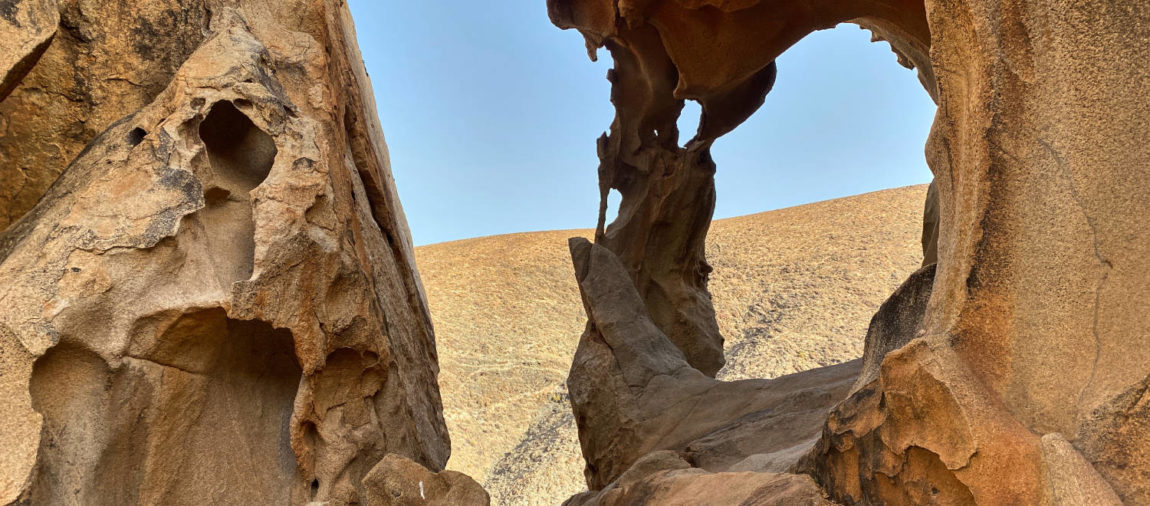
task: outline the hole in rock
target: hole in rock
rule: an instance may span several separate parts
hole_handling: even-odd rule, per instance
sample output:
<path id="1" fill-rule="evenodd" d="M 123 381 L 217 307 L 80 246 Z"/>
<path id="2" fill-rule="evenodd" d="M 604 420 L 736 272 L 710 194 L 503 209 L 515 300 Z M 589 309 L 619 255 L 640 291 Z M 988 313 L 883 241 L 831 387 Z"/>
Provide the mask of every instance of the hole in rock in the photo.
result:
<path id="1" fill-rule="evenodd" d="M 606 224 L 614 223 L 617 219 L 620 208 L 622 197 L 619 191 L 615 189 L 611 189 L 608 194 L 607 200 L 606 219 Z"/>
<path id="2" fill-rule="evenodd" d="M 256 125 L 231 102 L 223 101 L 213 104 L 209 113 L 199 126 L 199 133 L 205 147 L 212 174 L 209 188 L 204 192 L 206 207 L 199 215 L 210 248 L 214 254 L 213 266 L 221 286 L 228 287 L 234 282 L 249 279 L 254 271 L 255 231 L 249 192 L 263 182 L 270 172 L 277 152 L 274 140 Z M 252 102 L 237 100 L 238 104 L 250 107 Z"/>
<path id="3" fill-rule="evenodd" d="M 677 122 L 679 136 L 678 141 L 678 146 L 685 146 L 697 133 L 701 119 L 702 109 L 698 102 L 691 100 L 687 100 Z"/>
<path id="4" fill-rule="evenodd" d="M 290 502 L 290 489 L 298 478 L 289 429 L 293 403 L 302 372 L 295 358 L 292 334 L 263 322 L 232 320 L 220 308 L 186 314 L 153 335 L 138 331 L 123 364 L 113 371 L 95 354 L 65 343 L 52 348 L 34 364 L 30 391 L 34 406 L 44 417 L 37 484 L 33 489 L 32 504 L 182 504 L 186 503 L 283 504 Z"/>
<path id="5" fill-rule="evenodd" d="M 770 378 L 844 362 L 861 356 L 869 322 L 884 301 L 923 263 L 921 240 L 926 187 L 897 189 L 932 181 L 923 152 L 936 107 L 914 71 L 901 67 L 887 42 L 871 43 L 871 33 L 849 23 L 811 33 L 777 58 L 777 77 L 761 108 L 744 123 L 716 141 L 711 151 L 716 167 L 716 203 L 706 256 L 715 268 L 709 285 L 725 345 L 726 366 L 719 374 L 720 379 Z M 697 105 L 689 101 L 679 122 L 683 138 L 695 131 Z M 806 204 L 812 206 L 755 217 L 756 213 Z M 740 217 L 740 225 L 726 225 L 722 219 Z"/>
<path id="6" fill-rule="evenodd" d="M 147 131 L 140 127 L 136 127 L 131 130 L 128 135 L 128 142 L 130 146 L 136 146 L 140 144 L 147 135 Z"/>
<path id="7" fill-rule="evenodd" d="M 214 104 L 209 113 L 199 127 L 199 134 L 205 146 L 215 176 L 223 180 L 221 186 L 225 186 L 234 191 L 249 191 L 257 186 L 268 176 L 277 153 L 275 143 L 271 136 L 259 128 L 230 102 L 222 101 Z"/>
<path id="8" fill-rule="evenodd" d="M 204 193 L 204 197 L 205 201 L 208 206 L 216 206 L 224 204 L 232 193 L 225 189 L 217 187 L 210 187 Z"/>
<path id="9" fill-rule="evenodd" d="M 833 29 L 812 32 L 777 58 L 777 79 L 761 108 L 742 124 L 715 142 L 712 152 L 717 168 L 715 217 L 719 219 L 928 182 L 932 179 L 923 151 L 937 108 L 914 71 L 901 67 L 887 42 L 871 42 L 871 33 L 852 24 L 842 24 Z M 689 101 L 685 110 L 698 107 Z"/>

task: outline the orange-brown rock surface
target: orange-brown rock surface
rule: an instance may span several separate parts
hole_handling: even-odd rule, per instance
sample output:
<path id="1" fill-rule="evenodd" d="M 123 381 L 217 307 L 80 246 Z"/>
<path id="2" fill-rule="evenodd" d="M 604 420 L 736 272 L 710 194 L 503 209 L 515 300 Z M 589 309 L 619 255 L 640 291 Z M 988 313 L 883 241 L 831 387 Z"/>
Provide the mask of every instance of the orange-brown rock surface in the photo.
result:
<path id="1" fill-rule="evenodd" d="M 603 327 L 589 305 L 590 323 L 568 381 L 575 386 L 605 375 L 629 388 L 584 399 L 571 395 L 593 490 L 647 450 L 596 437 L 597 427 L 658 378 L 695 374 L 675 369 L 635 380 L 628 371 L 608 375 L 608 360 L 665 362 L 675 351 L 651 342 L 654 329 L 664 333 L 693 368 L 709 374 L 721 363 L 712 352 L 723 339 L 715 333 L 706 283 L 708 269 L 701 246 L 713 207 L 713 167 L 707 147 L 758 109 L 776 76 L 773 59 L 809 32 L 844 22 L 858 23 L 890 42 L 901 63 L 918 68 L 924 87 L 940 106 L 925 152 L 936 179 L 937 205 L 928 203 L 924 236 L 931 236 L 937 214 L 937 248 L 925 237 L 926 255 L 937 259 L 927 301 L 911 279 L 904 300 L 892 300 L 892 325 L 872 327 L 868 374 L 827 420 L 824 436 L 806 463 L 835 500 L 848 502 L 1029 504 L 1150 503 L 1150 411 L 1146 410 L 1150 365 L 1150 268 L 1150 152 L 1145 141 L 1150 135 L 1150 59 L 1150 3 L 1134 1 L 904 0 L 786 2 L 779 0 L 548 0 L 553 23 L 581 31 L 591 54 L 606 46 L 616 63 L 609 76 L 617 118 L 599 144 L 601 190 L 618 189 L 623 197 L 619 218 L 597 234 L 596 241 L 621 259 L 646 309 Z M 674 124 L 684 99 L 697 100 L 704 109 L 697 136 L 684 147 L 675 145 Z"/>
<path id="2" fill-rule="evenodd" d="M 453 471 L 443 471 L 436 473 L 405 457 L 393 453 L 388 455 L 363 478 L 367 495 L 363 503 L 368 506 L 392 506 L 423 505 L 444 506 L 488 504 L 490 499 L 487 493 L 480 485 L 467 475 Z"/>
<path id="3" fill-rule="evenodd" d="M 705 504 L 769 505 L 780 504 L 799 506 L 828 506 L 832 504 L 810 476 L 767 472 L 730 472 L 712 473 L 692 466 L 677 452 L 664 450 L 651 453 L 636 463 L 616 481 L 603 490 L 578 494 L 566 502 L 564 506 L 644 504 L 648 503 L 682 506 Z"/>
<path id="4" fill-rule="evenodd" d="M 812 446 L 829 409 L 845 397 L 858 375 L 859 361 L 855 361 L 771 380 L 718 381 L 691 367 L 682 353 L 645 313 L 645 306 L 621 261 L 605 247 L 578 237 L 571 240 L 571 250 L 582 299 L 590 321 L 580 341 L 568 381 L 571 403 L 579 429 L 580 444 L 587 464 L 585 472 L 589 488 L 598 491 L 617 479 L 644 455 L 660 450 L 682 451 L 693 465 L 711 471 L 726 471 L 739 464 L 771 471 L 789 470 Z"/>
<path id="5" fill-rule="evenodd" d="M 275 3 L 156 0 L 134 2 L 0 1 L 0 78 L 0 166 L 4 196 L 0 208 L 15 220 L 0 238 L 0 504 L 254 504 L 355 503 L 429 480 L 424 494 L 450 497 L 452 503 L 486 503 L 486 494 L 468 479 L 439 475 L 451 451 L 436 379 L 438 368 L 433 333 L 407 229 L 346 4 L 324 0 Z"/>
<path id="6" fill-rule="evenodd" d="M 566 241 L 574 233 L 592 239 L 594 230 L 523 233 L 470 239 L 416 247 L 416 257 L 434 323 L 441 372 L 439 380 L 453 450 L 447 468 L 467 473 L 484 485 L 497 505 L 552 506 L 586 488 L 576 426 L 564 382 L 586 320 Z M 715 266 L 707 287 L 713 294 L 717 321 L 725 339 L 726 364 L 716 377 L 725 380 L 774 378 L 859 358 L 864 350 L 862 338 L 876 310 L 922 262 L 919 227 L 926 184 L 865 194 L 713 222 L 707 237 L 708 262 Z"/>

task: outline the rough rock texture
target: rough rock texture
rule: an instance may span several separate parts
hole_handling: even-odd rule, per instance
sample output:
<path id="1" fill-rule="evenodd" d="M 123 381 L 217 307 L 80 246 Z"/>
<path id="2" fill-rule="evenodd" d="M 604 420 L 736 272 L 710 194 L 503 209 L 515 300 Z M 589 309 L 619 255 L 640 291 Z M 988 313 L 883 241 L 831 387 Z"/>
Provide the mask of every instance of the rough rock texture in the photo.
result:
<path id="1" fill-rule="evenodd" d="M 858 376 L 860 362 L 856 361 L 771 380 L 748 380 L 724 382 L 710 378 L 688 364 L 684 356 L 645 313 L 645 307 L 622 262 L 606 248 L 577 237 L 571 240 L 571 251 L 581 295 L 590 321 L 577 350 L 568 382 L 572 408 L 578 425 L 581 447 L 587 464 L 585 474 L 590 490 L 600 490 L 617 479 L 641 457 L 658 450 L 678 450 L 692 466 L 715 472 L 726 471 L 754 456 L 761 465 L 750 464 L 758 471 L 783 471 L 791 468 L 814 443 L 821 423 L 830 408 L 843 399 Z"/>
<path id="2" fill-rule="evenodd" d="M 386 506 L 427 505 L 445 506 L 468 505 L 484 505 L 490 503 L 489 496 L 480 485 L 471 478 L 461 473 L 452 471 L 433 472 L 421 465 L 405 457 L 395 454 L 389 454 L 363 478 L 367 495 L 364 503 L 368 506 Z"/>
<path id="3" fill-rule="evenodd" d="M 319 0 L 277 3 L 159 0 L 139 2 L 62 2 L 56 39 L 1 104 L 0 170 L 33 166 L 47 179 L 100 129 L 33 209 L 0 235 L 0 449 L 0 503 L 60 504 L 345 503 L 364 499 L 372 486 L 361 481 L 386 455 L 400 455 L 433 471 L 442 470 L 450 451 L 436 380 L 438 370 L 432 330 L 409 239 L 347 7 L 340 2 Z M 1 13 L 37 2 L 0 2 Z M 17 198 L 4 205 L 17 216 L 24 201 Z M 4 191 L 21 186 L 4 173 Z"/>
<path id="4" fill-rule="evenodd" d="M 922 5 L 911 0 L 850 2 L 726 1 L 547 0 L 551 21 L 562 28 L 576 28 L 584 35 L 592 60 L 601 46 L 609 49 L 616 65 L 609 75 L 616 114 L 610 133 L 600 138 L 598 146 L 601 205 L 596 240 L 616 253 L 628 268 L 653 320 L 685 355 L 690 365 L 713 377 L 723 364 L 723 339 L 716 324 L 707 279 L 712 269 L 705 260 L 704 244 L 714 207 L 714 164 L 708 153 L 713 142 L 749 117 L 761 104 L 775 81 L 775 57 L 810 31 L 854 19 L 885 33 L 908 28 L 914 36 L 904 52 L 924 59 L 929 37 Z M 679 148 L 677 121 L 685 99 L 697 100 L 703 108 L 697 135 Z M 610 189 L 617 189 L 622 196 L 618 218 L 605 228 L 606 198 Z"/>
<path id="5" fill-rule="evenodd" d="M 645 503 L 682 506 L 704 504 L 773 505 L 782 504 L 801 506 L 828 506 L 832 504 L 810 476 L 791 474 L 752 472 L 712 473 L 693 467 L 677 453 L 665 450 L 651 453 L 636 463 L 615 482 L 598 492 L 585 492 L 572 497 L 563 506 L 619 505 Z"/>
<path id="6" fill-rule="evenodd" d="M 882 305 L 872 318 L 866 335 L 862 360 L 862 370 L 856 383 L 856 389 L 872 381 L 878 377 L 883 360 L 887 354 L 904 346 L 923 332 L 922 321 L 930 298 L 934 280 L 935 264 L 931 264 L 913 273 Z"/>
<path id="7" fill-rule="evenodd" d="M 586 318 L 571 269 L 567 238 L 573 235 L 593 238 L 593 230 L 524 233 L 480 238 L 416 247 L 416 257 L 432 314 L 441 369 L 439 380 L 453 451 L 447 467 L 477 478 L 490 493 L 494 503 L 511 506 L 553 506 L 586 488 L 575 422 L 564 383 Z M 707 237 L 708 261 L 716 267 L 709 283 L 725 345 L 726 364 L 717 377 L 724 380 L 777 377 L 855 359 L 863 354 L 863 339 L 872 316 L 892 291 L 921 264 L 919 228 L 926 185 L 881 191 L 713 222 Z"/>
<path id="8" fill-rule="evenodd" d="M 3 79 L 14 87 L 8 98 L 0 85 L 0 182 L 0 231 L 31 209 L 73 159 L 98 134 L 125 115 L 150 103 L 163 91 L 186 58 L 200 46 L 208 32 L 212 9 L 227 3 L 196 0 L 144 0 L 130 3 L 81 0 L 25 0 L 3 2 L 20 10 L 35 9 L 41 19 L 50 19 L 50 42 L 34 53 L 40 57 L 17 73 Z M 23 22 L 21 32 L 31 34 L 31 24 Z M 280 19 L 291 20 L 283 11 L 277 13 Z"/>
<path id="9" fill-rule="evenodd" d="M 55 0 L 19 0 L 0 3 L 0 73 L 0 101 L 4 100 L 40 58 L 55 35 L 59 24 L 59 13 Z"/>
<path id="10" fill-rule="evenodd" d="M 889 357 L 871 391 L 878 403 L 853 398 L 843 409 L 858 413 L 846 424 L 829 423 L 831 435 L 853 426 L 851 435 L 834 442 L 823 468 L 839 498 L 887 497 L 911 491 L 886 486 L 930 475 L 940 491 L 984 503 L 1057 501 L 1081 493 L 1102 504 L 1109 486 L 1125 503 L 1150 503 L 1150 419 L 1144 406 L 1150 362 L 1147 312 L 1147 225 L 1150 153 L 1141 142 L 1150 132 L 1146 118 L 1150 88 L 1150 68 L 1128 63 L 1150 57 L 1150 6 L 1142 2 L 1054 2 L 1042 4 L 943 1 L 929 4 L 934 64 L 938 76 L 940 108 L 926 151 L 939 187 L 941 217 L 938 270 L 924 322 L 924 337 Z M 1092 465 L 1077 475 L 1049 471 L 1079 460 L 1071 448 Z M 882 468 L 854 471 L 834 463 L 856 458 Z M 1044 442 L 1061 437 L 1071 444 L 1054 453 Z"/>
<path id="11" fill-rule="evenodd" d="M 1150 152 L 1144 140 L 1150 137 L 1150 67 L 1136 62 L 1150 61 L 1150 3 L 1135 1 L 929 0 L 788 2 L 779 0 L 548 0 L 553 23 L 583 32 L 590 52 L 607 46 L 615 60 L 612 98 L 618 112 L 610 135 L 600 143 L 602 187 L 620 188 L 624 198 L 620 219 L 596 238 L 622 257 L 655 324 L 666 332 L 694 367 L 710 372 L 714 364 L 708 352 L 721 337 L 710 334 L 705 267 L 695 239 L 704 233 L 713 204 L 705 144 L 739 124 L 758 107 L 774 76 L 773 59 L 810 31 L 850 20 L 891 42 L 902 62 L 919 67 L 924 86 L 940 106 L 926 149 L 938 192 L 937 266 L 919 337 L 884 358 L 877 378 L 858 389 L 829 419 L 814 471 L 838 501 L 903 502 L 1051 503 L 1085 497 L 1098 502 L 1150 503 L 1150 420 L 1146 406 L 1150 372 L 1150 246 Z M 682 149 L 665 137 L 683 99 L 697 99 L 704 109 L 698 136 Z M 576 412 L 602 410 L 623 399 L 605 396 L 581 407 L 572 389 Z M 619 338 L 634 349 L 642 349 L 649 340 L 645 331 Z M 575 359 L 573 382 L 588 359 L 581 350 Z M 673 283 L 657 278 L 659 271 L 679 274 Z M 583 446 L 590 467 L 600 456 Z M 580 420 L 581 431 L 601 420 Z"/>

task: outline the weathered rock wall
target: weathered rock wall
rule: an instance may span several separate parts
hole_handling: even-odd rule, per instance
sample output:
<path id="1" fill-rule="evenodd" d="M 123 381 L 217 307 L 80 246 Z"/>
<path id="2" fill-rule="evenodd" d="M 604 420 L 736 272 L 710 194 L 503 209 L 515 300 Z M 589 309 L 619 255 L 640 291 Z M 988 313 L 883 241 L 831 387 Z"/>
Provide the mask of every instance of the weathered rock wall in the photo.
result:
<path id="1" fill-rule="evenodd" d="M 4 3 L 0 30 L 25 36 L 3 39 L 0 156 L 4 196 L 0 206 L 14 222 L 0 237 L 0 464 L 0 503 L 54 504 L 355 502 L 379 495 L 374 486 L 398 487 L 393 471 L 412 478 L 442 470 L 450 451 L 436 380 L 438 370 L 433 333 L 407 230 L 347 6 L 336 1 L 248 2 L 157 0 L 139 2 L 29 1 Z M 485 499 L 472 481 L 453 476 L 428 494 Z"/>
<path id="2" fill-rule="evenodd" d="M 937 179 L 941 210 L 938 271 L 921 332 L 922 338 L 887 359 L 878 385 L 888 404 L 869 408 L 869 417 L 886 416 L 884 424 L 847 424 L 863 440 L 874 436 L 893 452 L 855 440 L 860 457 L 889 463 L 834 482 L 840 497 L 885 501 L 909 490 L 914 472 L 950 480 L 954 487 L 937 487 L 982 502 L 1113 502 L 1117 497 L 1134 504 L 1149 502 L 1145 387 L 1148 376 L 1146 298 L 1149 229 L 1143 220 L 1150 195 L 1150 151 L 1138 139 L 1146 139 L 1150 68 L 1130 63 L 1150 57 L 1150 7 L 1140 2 L 938 2 L 927 2 L 940 109 L 926 150 Z M 903 486 L 899 492 L 881 483 L 884 475 Z M 900 474 L 890 468 L 916 460 Z M 827 473 L 848 468 L 827 464 Z"/>
<path id="3" fill-rule="evenodd" d="M 723 365 L 723 339 L 714 320 L 714 309 L 706 285 L 711 268 L 705 260 L 704 242 L 714 209 L 714 165 L 709 153 L 711 143 L 747 119 L 761 104 L 775 81 L 774 57 L 811 31 L 855 19 L 891 39 L 904 65 L 925 67 L 929 37 L 922 5 L 912 1 L 832 2 L 807 3 L 754 1 L 736 2 L 662 2 L 548 0 L 551 21 L 563 28 L 576 28 L 584 35 L 592 59 L 600 47 L 608 48 L 616 64 L 608 76 L 617 113 L 610 132 L 598 140 L 601 205 L 596 240 L 616 253 L 628 267 L 653 319 L 694 366 L 712 377 Z M 697 135 L 683 147 L 678 146 L 677 120 L 686 98 L 698 101 L 703 108 Z M 622 195 L 618 218 L 607 227 L 605 223 L 606 197 L 612 188 Z M 923 72 L 923 84 L 933 93 L 933 74 Z"/>
<path id="4" fill-rule="evenodd" d="M 940 81 L 941 110 L 928 144 L 928 158 L 939 179 L 942 212 L 938 280 L 928 313 L 927 335 L 948 337 L 951 346 L 1019 422 L 1037 434 L 1060 433 L 1084 448 L 1093 446 L 1099 417 L 1150 375 L 1150 320 L 1147 315 L 1150 248 L 1145 217 L 1150 209 L 1150 149 L 1143 141 L 1150 136 L 1150 68 L 1134 63 L 1150 57 L 1150 6 L 1143 2 L 942 2 L 932 3 L 931 17 L 937 65 L 953 73 Z M 1126 446 L 1146 439 L 1144 431 L 1138 438 L 1111 441 Z M 1127 460 L 1127 473 L 1150 470 Z"/>
<path id="5" fill-rule="evenodd" d="M 548 0 L 552 19 L 559 27 L 580 29 L 591 51 L 606 46 L 617 63 L 610 76 L 617 115 L 610 134 L 600 141 L 600 188 L 618 188 L 623 195 L 620 218 L 596 238 L 624 261 L 653 321 L 696 368 L 708 373 L 716 363 L 711 351 L 722 337 L 710 332 L 705 260 L 695 238 L 704 233 L 714 204 L 707 145 L 757 110 L 774 79 L 773 59 L 809 32 L 849 20 L 875 31 L 877 38 L 889 40 L 901 63 L 919 67 L 921 82 L 940 106 L 927 146 L 927 160 L 937 179 L 937 263 L 928 301 L 913 301 L 926 311 L 889 328 L 912 335 L 886 335 L 870 349 L 883 350 L 884 343 L 908 343 L 885 357 L 870 357 L 867 377 L 831 416 L 811 468 L 835 498 L 849 502 L 1071 503 L 1150 502 L 1146 387 L 1150 373 L 1147 302 L 1150 227 L 1143 220 L 1150 208 L 1150 122 L 1150 67 L 1136 63 L 1150 59 L 1150 5 L 1137 1 L 911 0 L 789 2 L 765 0 Z M 586 354 L 576 356 L 569 384 L 592 489 L 602 487 L 595 459 L 619 446 L 595 439 L 596 413 L 614 400 L 577 400 L 577 385 L 594 383 Z M 673 144 L 672 128 L 683 99 L 697 100 L 704 108 L 698 134 L 684 149 Z M 597 331 L 595 314 L 588 335 Z"/>
<path id="6" fill-rule="evenodd" d="M 846 396 L 859 373 L 859 360 L 770 380 L 760 379 L 725 382 L 711 378 L 689 365 L 682 353 L 645 312 L 645 306 L 622 262 L 607 248 L 575 237 L 570 245 L 582 299 L 590 320 L 577 349 L 568 384 L 586 466 L 585 475 L 590 490 L 601 490 L 620 479 L 647 454 L 659 451 L 675 452 L 696 467 L 715 472 L 755 470 L 781 472 L 796 466 L 818 437 L 818 429 L 829 409 Z"/>

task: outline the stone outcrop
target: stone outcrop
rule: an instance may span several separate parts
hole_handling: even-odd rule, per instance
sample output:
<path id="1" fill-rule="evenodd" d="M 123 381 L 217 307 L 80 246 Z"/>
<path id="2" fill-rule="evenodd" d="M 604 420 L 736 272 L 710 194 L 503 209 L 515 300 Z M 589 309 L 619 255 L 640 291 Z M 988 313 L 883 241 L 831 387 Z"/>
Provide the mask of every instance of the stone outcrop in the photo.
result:
<path id="1" fill-rule="evenodd" d="M 4 100 L 41 57 L 55 35 L 59 24 L 59 12 L 54 0 L 27 0 L 24 1 L 7 2 L 0 6 L 0 47 L 0 95 L 0 101 Z"/>
<path id="2" fill-rule="evenodd" d="M 439 380 L 453 451 L 448 467 L 475 477 L 491 495 L 492 503 L 509 506 L 553 506 L 586 489 L 576 424 L 564 383 L 586 320 L 566 241 L 573 231 L 552 231 L 484 237 L 416 247 L 416 257 L 432 314 L 441 369 Z M 885 299 L 922 263 L 919 234 L 926 184 L 850 197 L 713 222 L 707 237 L 708 262 L 716 268 L 707 285 L 714 297 L 716 319 L 725 338 L 726 364 L 716 377 L 728 381 L 756 378 L 774 378 L 862 357 L 868 324 Z M 594 230 L 583 230 L 578 235 L 591 239 Z M 494 465 L 475 462 L 478 455 Z"/>
<path id="3" fill-rule="evenodd" d="M 433 333 L 407 230 L 347 6 L 336 1 L 250 2 L 158 0 L 133 3 L 60 1 L 57 27 L 51 1 L 0 2 L 1 70 L 7 96 L 0 103 L 0 169 L 6 198 L 0 206 L 18 219 L 0 238 L 0 504 L 358 503 L 407 486 L 389 473 L 427 480 L 431 494 L 484 504 L 487 495 L 457 475 L 439 475 L 451 453 L 436 380 L 438 369 Z"/>
<path id="4" fill-rule="evenodd" d="M 887 354 L 904 346 L 913 339 L 921 336 L 923 319 L 930 298 L 934 280 L 935 264 L 931 264 L 913 273 L 882 305 L 871 320 L 864 343 L 861 371 L 854 390 L 876 379 L 879 375 L 883 360 Z"/>
<path id="5" fill-rule="evenodd" d="M 775 57 L 810 31 L 853 19 L 881 34 L 902 34 L 907 29 L 910 37 L 892 38 L 904 64 L 921 68 L 924 85 L 932 92 L 935 86 L 926 55 L 930 37 L 921 2 L 915 0 L 805 3 L 751 0 L 735 2 L 683 1 L 547 0 L 552 22 L 563 28 L 576 28 L 584 35 L 592 60 L 601 46 L 609 49 L 616 65 L 609 74 L 616 114 L 610 133 L 598 139 L 600 203 L 596 240 L 616 253 L 629 269 L 652 318 L 683 353 L 692 366 L 713 377 L 723 364 L 723 339 L 714 320 L 714 309 L 706 285 L 711 268 L 705 260 L 704 242 L 715 205 L 714 164 L 708 151 L 715 140 L 746 120 L 763 102 L 776 77 Z M 684 146 L 679 148 L 677 121 L 686 98 L 698 101 L 703 110 L 696 135 Z M 617 219 L 607 227 L 605 223 L 606 199 L 611 188 L 623 195 Z"/>
<path id="6" fill-rule="evenodd" d="M 486 491 L 476 482 L 468 476 L 454 471 L 443 471 L 436 473 L 405 457 L 393 453 L 389 454 L 366 475 L 363 480 L 367 494 L 364 504 L 368 506 L 392 506 L 423 505 L 444 506 L 488 504 L 490 499 Z"/>
<path id="7" fill-rule="evenodd" d="M 0 139 L 0 231 L 27 213 L 86 145 L 116 121 L 152 102 L 166 87 L 186 58 L 201 45 L 209 28 L 212 10 L 227 4 L 184 0 L 145 0 L 133 3 L 68 0 L 24 0 L 5 2 L 0 11 L 15 10 L 16 37 L 31 39 L 14 72 L 0 63 Z M 316 24 L 317 20 L 293 19 L 280 15 L 287 25 L 305 23 Z"/>
<path id="8" fill-rule="evenodd" d="M 601 490 L 618 480 L 644 456 L 657 451 L 678 451 L 691 466 L 713 473 L 733 470 L 783 472 L 793 468 L 813 445 L 829 409 L 844 398 L 859 374 L 859 360 L 771 380 L 716 381 L 690 366 L 685 357 L 645 313 L 645 307 L 624 265 L 605 247 L 579 238 L 571 240 L 571 251 L 582 297 L 590 320 L 578 348 L 567 383 L 586 466 L 585 474 L 590 490 Z"/>
<path id="9" fill-rule="evenodd" d="M 679 455 L 671 451 L 658 451 L 645 456 L 616 481 L 603 490 L 578 494 L 566 502 L 564 506 L 618 505 L 651 503 L 665 505 L 732 504 L 761 505 L 783 504 L 799 506 L 828 506 L 832 504 L 810 476 L 761 472 L 736 472 L 712 473 L 692 466 Z"/>
<path id="10" fill-rule="evenodd" d="M 613 412 L 662 378 L 678 380 L 712 372 L 718 362 L 706 283 L 708 270 L 700 244 L 713 210 L 713 170 L 706 148 L 757 110 L 776 75 L 773 59 L 809 32 L 844 22 L 858 23 L 889 43 L 902 64 L 918 69 L 921 82 L 940 107 L 925 151 L 935 178 L 937 201 L 930 203 L 925 228 L 926 264 L 937 258 L 929 297 L 894 302 L 921 313 L 874 333 L 864 379 L 827 420 L 824 436 L 808 463 L 832 497 L 843 502 L 970 502 L 1001 504 L 1150 502 L 1150 412 L 1146 409 L 1150 366 L 1150 268 L 1150 153 L 1144 140 L 1150 137 L 1150 67 L 1136 63 L 1150 60 L 1150 3 L 1133 1 L 903 0 L 786 2 L 770 0 L 548 0 L 553 23 L 582 32 L 591 55 L 606 46 L 616 63 L 609 76 L 617 118 L 599 145 L 601 191 L 621 190 L 620 218 L 599 231 L 596 241 L 621 258 L 646 310 L 616 315 L 620 320 L 605 328 L 594 313 L 584 343 L 609 342 L 579 350 L 572 371 L 573 386 L 609 368 L 609 355 L 622 365 L 636 356 L 659 374 L 631 376 L 627 369 L 598 398 L 571 397 L 579 420 L 592 490 L 622 470 L 614 463 L 600 468 L 604 448 L 637 460 L 647 448 L 587 444 L 599 423 L 615 424 Z M 704 110 L 696 137 L 682 148 L 674 143 L 674 124 L 684 99 L 698 100 Z M 677 350 L 653 342 L 656 329 L 666 334 Z M 680 356 L 698 372 L 667 367 Z M 615 278 L 589 280 L 620 288 Z"/>

